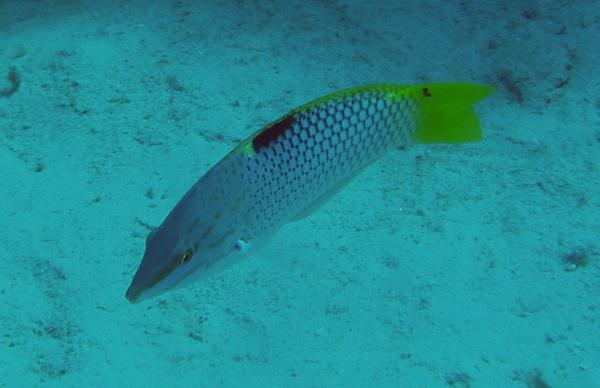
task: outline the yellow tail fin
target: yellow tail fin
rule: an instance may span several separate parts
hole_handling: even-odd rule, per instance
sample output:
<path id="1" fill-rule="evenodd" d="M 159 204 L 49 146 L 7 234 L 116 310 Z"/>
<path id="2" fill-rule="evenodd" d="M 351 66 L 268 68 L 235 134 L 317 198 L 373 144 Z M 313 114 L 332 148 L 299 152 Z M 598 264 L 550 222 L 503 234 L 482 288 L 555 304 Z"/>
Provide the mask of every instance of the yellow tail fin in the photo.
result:
<path id="1" fill-rule="evenodd" d="M 485 85 L 461 83 L 448 83 L 446 84 L 429 84 L 410 86 L 406 91 L 417 101 L 420 106 L 417 128 L 414 135 L 414 141 L 420 143 L 460 143 L 477 141 L 482 138 L 482 131 L 479 124 L 479 120 L 472 106 L 493 92 L 494 88 Z"/>

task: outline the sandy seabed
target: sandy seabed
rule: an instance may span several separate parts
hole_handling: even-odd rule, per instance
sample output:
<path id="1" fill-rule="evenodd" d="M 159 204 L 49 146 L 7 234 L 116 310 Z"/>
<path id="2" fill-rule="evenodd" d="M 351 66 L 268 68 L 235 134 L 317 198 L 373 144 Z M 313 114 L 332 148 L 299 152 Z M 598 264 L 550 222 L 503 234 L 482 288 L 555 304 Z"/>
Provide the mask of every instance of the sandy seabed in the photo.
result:
<path id="1" fill-rule="evenodd" d="M 600 77 L 600 10 L 597 1 L 388 1 L 27 1 L 3 0 L 0 9 L 0 387 L 600 387 Z M 342 88 L 375 82 L 414 83 L 457 80 L 492 84 L 498 91 L 477 107 L 486 136 L 482 142 L 465 145 L 419 145 L 392 152 L 370 167 L 317 213 L 283 228 L 259 254 L 206 281 L 133 306 L 123 296 L 142 255 L 149 226 L 158 225 L 196 179 L 248 135 L 302 103 Z"/>

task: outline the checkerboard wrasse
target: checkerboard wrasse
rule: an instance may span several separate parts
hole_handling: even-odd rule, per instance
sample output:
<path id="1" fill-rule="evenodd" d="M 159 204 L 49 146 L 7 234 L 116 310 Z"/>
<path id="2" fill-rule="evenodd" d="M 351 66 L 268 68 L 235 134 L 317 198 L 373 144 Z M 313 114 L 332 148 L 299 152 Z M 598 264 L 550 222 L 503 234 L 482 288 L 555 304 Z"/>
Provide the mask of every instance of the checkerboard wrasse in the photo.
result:
<path id="1" fill-rule="evenodd" d="M 355 175 L 390 149 L 416 143 L 463 143 L 481 140 L 482 132 L 473 106 L 493 91 L 491 87 L 476 84 L 448 83 L 405 86 L 392 84 L 369 85 L 341 91 L 315 100 L 297 108 L 250 136 L 203 175 L 188 191 L 161 224 L 147 236 L 145 254 L 125 296 L 130 302 L 138 302 L 205 277 L 240 260 L 266 241 L 285 223 L 306 217 L 338 191 Z"/>

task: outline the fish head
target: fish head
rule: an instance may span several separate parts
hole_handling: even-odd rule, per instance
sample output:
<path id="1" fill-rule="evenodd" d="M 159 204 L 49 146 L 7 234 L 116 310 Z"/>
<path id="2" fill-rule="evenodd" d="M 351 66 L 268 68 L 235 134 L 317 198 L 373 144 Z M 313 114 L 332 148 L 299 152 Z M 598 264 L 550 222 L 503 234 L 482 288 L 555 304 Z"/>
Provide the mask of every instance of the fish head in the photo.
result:
<path id="1" fill-rule="evenodd" d="M 144 254 L 142 260 L 126 293 L 126 298 L 133 303 L 148 299 L 172 289 L 187 285 L 227 267 L 236 262 L 247 253 L 249 245 L 248 229 L 246 225 L 251 204 L 248 198 L 249 190 L 234 168 L 239 167 L 239 159 L 244 155 L 240 152 L 225 159 L 210 170 L 192 187 L 169 214 L 162 224 L 148 235 Z"/>
<path id="2" fill-rule="evenodd" d="M 130 302 L 135 303 L 150 299 L 167 291 L 185 286 L 222 269 L 232 264 L 247 251 L 248 243 L 243 239 L 236 236 L 233 230 L 219 231 L 212 240 L 207 235 L 203 242 L 197 242 L 181 233 L 174 232 L 163 225 L 150 233 L 147 239 L 145 251 L 141 262 L 126 293 L 126 297 Z M 214 230 L 215 226 L 207 226 L 204 233 L 210 235 L 209 231 Z"/>

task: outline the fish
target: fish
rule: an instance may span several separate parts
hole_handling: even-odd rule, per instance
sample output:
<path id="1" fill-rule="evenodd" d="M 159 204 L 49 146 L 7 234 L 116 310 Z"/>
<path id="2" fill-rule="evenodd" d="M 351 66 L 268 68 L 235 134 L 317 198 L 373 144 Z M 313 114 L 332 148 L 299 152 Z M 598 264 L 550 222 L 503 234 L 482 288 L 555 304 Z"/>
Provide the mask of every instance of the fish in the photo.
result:
<path id="1" fill-rule="evenodd" d="M 144 301 L 174 289 L 191 285 L 228 267 L 253 254 L 287 223 L 300 220 L 314 212 L 366 167 L 394 148 L 403 148 L 414 143 L 442 143 L 455 144 L 479 141 L 482 137 L 482 128 L 473 106 L 493 92 L 494 87 L 473 83 L 432 83 L 415 85 L 377 84 L 361 86 L 335 92 L 302 105 L 262 128 L 242 142 L 195 182 L 157 228 L 153 229 L 146 238 L 144 255 L 124 296 L 132 303 Z"/>

